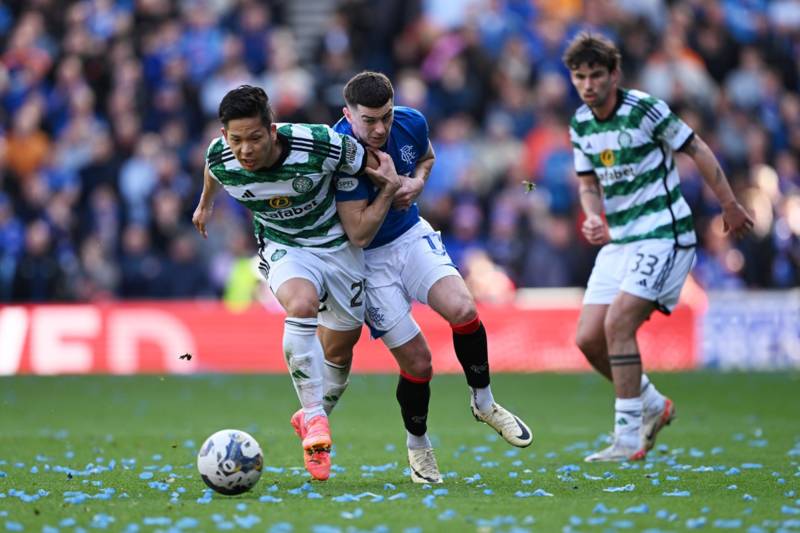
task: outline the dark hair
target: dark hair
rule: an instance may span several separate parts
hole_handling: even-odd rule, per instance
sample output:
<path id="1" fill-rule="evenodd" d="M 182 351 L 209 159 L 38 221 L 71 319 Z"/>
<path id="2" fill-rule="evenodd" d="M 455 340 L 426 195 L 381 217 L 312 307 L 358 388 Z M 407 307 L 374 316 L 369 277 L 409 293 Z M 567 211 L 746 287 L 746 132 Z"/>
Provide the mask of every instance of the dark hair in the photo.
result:
<path id="1" fill-rule="evenodd" d="M 617 69 L 621 63 L 621 55 L 615 44 L 610 40 L 602 35 L 585 32 L 580 32 L 569 44 L 562 58 L 565 65 L 571 70 L 579 69 L 581 65 L 585 64 L 590 67 L 595 65 L 604 66 L 611 72 Z"/>
<path id="2" fill-rule="evenodd" d="M 383 106 L 394 97 L 394 93 L 392 85 L 388 77 L 381 73 L 372 71 L 364 71 L 351 78 L 344 87 L 343 93 L 345 101 L 348 106 L 353 106 L 360 105 L 371 108 L 378 108 Z"/>
<path id="3" fill-rule="evenodd" d="M 272 112 L 266 92 L 261 88 L 248 85 L 242 85 L 228 92 L 223 98 L 219 106 L 218 115 L 220 120 L 226 128 L 230 120 L 244 118 L 248 118 L 258 116 L 265 127 L 269 128 L 272 123 Z"/>

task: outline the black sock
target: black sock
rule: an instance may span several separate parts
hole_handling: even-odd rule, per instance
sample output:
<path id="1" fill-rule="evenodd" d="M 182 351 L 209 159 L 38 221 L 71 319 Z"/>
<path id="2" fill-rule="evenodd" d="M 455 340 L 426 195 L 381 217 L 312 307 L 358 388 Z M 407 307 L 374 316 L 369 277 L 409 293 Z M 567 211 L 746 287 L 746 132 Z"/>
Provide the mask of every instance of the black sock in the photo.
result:
<path id="1" fill-rule="evenodd" d="M 473 388 L 484 388 L 490 385 L 490 377 L 486 331 L 478 316 L 468 323 L 459 325 L 451 325 L 453 332 L 453 342 L 456 355 L 463 369 L 468 385 Z"/>
<path id="2" fill-rule="evenodd" d="M 424 435 L 427 431 L 427 420 L 430 395 L 430 379 L 418 378 L 402 373 L 401 372 L 396 391 L 396 397 L 401 409 L 401 413 L 406 430 L 413 435 L 420 436 Z"/>

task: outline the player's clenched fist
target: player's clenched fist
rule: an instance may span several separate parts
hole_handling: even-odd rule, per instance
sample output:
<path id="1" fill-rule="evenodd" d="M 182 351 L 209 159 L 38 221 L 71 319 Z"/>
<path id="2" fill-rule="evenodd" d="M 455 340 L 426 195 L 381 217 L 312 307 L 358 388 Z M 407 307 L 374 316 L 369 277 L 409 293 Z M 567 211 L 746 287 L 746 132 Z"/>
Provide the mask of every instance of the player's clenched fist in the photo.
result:
<path id="1" fill-rule="evenodd" d="M 582 232 L 585 237 L 591 244 L 598 245 L 602 245 L 606 243 L 610 240 L 610 237 L 607 225 L 599 215 L 588 215 L 582 226 Z"/>

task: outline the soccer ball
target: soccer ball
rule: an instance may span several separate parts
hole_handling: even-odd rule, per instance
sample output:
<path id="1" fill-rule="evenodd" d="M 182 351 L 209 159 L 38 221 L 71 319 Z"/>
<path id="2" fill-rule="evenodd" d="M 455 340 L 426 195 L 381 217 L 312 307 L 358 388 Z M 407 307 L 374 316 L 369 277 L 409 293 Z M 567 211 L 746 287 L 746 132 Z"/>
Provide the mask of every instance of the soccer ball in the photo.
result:
<path id="1" fill-rule="evenodd" d="M 217 432 L 206 439 L 199 451 L 197 459 L 198 470 L 205 484 L 221 494 L 230 495 L 240 494 L 249 490 L 255 485 L 261 476 L 263 465 L 263 457 L 261 448 L 256 440 L 250 435 L 244 431 L 232 429 L 226 429 Z"/>

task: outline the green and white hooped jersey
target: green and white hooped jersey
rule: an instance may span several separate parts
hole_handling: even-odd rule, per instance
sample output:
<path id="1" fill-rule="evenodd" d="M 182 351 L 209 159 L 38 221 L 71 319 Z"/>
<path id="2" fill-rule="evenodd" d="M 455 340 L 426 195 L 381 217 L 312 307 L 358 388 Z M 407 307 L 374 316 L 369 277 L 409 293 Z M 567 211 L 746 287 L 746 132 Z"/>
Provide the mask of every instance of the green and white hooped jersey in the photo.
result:
<path id="1" fill-rule="evenodd" d="M 318 124 L 283 124 L 277 124 L 278 135 L 288 147 L 284 158 L 270 168 L 251 171 L 242 168 L 223 136 L 214 139 L 208 148 L 206 158 L 211 174 L 231 196 L 253 213 L 255 234 L 260 243 L 266 240 L 292 247 L 314 247 L 320 249 L 338 249 L 348 241 L 336 211 L 335 194 L 332 181 L 335 173 L 354 175 L 361 173 L 366 164 L 366 150 L 352 137 L 337 133 L 329 126 Z"/>
<path id="2" fill-rule="evenodd" d="M 573 147 L 575 169 L 579 175 L 594 173 L 602 186 L 605 212 L 610 231 L 612 243 L 622 244 L 647 239 L 671 239 L 680 247 L 695 246 L 696 240 L 691 211 L 680 191 L 679 178 L 674 159 L 674 153 L 690 141 L 694 133 L 663 101 L 640 91 L 620 89 L 618 93 L 617 107 L 610 117 L 599 121 L 585 104 L 577 110 L 570 124 L 570 134 Z"/>

